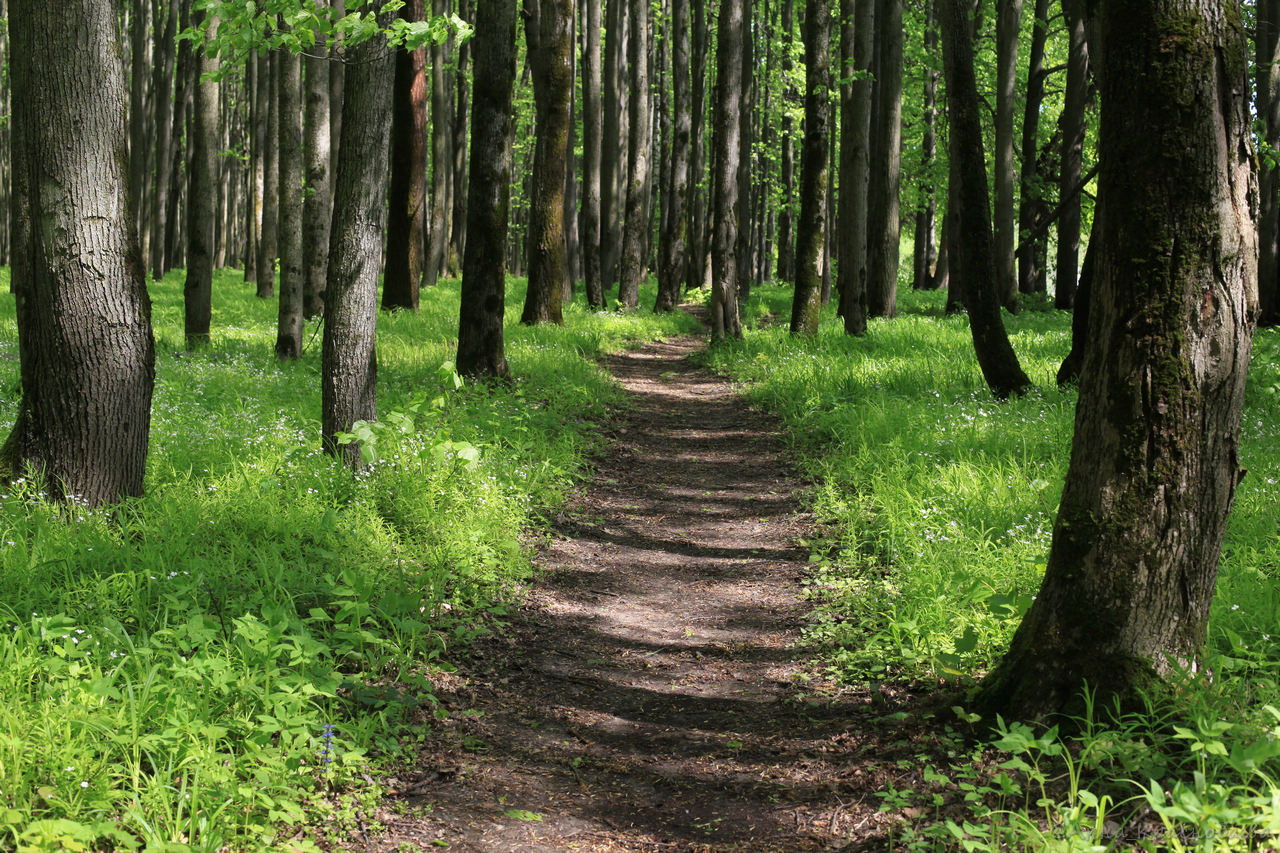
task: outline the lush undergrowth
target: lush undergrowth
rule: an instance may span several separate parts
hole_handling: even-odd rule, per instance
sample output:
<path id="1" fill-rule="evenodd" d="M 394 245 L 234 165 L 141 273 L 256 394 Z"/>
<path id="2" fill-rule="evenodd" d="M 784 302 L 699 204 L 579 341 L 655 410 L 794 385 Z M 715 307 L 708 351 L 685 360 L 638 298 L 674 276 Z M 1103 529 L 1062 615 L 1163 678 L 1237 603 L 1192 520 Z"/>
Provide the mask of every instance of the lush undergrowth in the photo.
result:
<path id="1" fill-rule="evenodd" d="M 597 314 L 569 307 L 566 327 L 529 329 L 516 324 L 523 286 L 509 287 L 507 353 L 516 382 L 492 387 L 459 386 L 450 363 L 457 318 L 457 281 L 423 292 L 421 312 L 379 318 L 379 428 L 376 463 L 354 476 L 319 451 L 319 336 L 312 335 L 300 362 L 282 365 L 273 358 L 275 302 L 258 300 L 236 272 L 224 271 L 214 281 L 213 345 L 198 353 L 183 350 L 181 273 L 152 286 L 158 356 L 146 497 L 109 512 L 66 511 L 37 500 L 38 484 L 18 484 L 0 505 L 0 850 L 107 849 L 194 850 L 299 848 L 283 828 L 307 821 L 341 837 L 378 794 L 367 768 L 402 755 L 437 713 L 426 676 L 502 615 L 530 569 L 519 531 L 530 530 L 580 474 L 616 390 L 592 359 L 603 351 L 695 326 L 687 316 Z M 12 424 L 20 394 L 12 297 L 3 285 L 0 311 L 0 430 Z"/>
<path id="2" fill-rule="evenodd" d="M 1076 393 L 1056 388 L 1054 374 L 1070 343 L 1068 314 L 1028 311 L 1006 318 L 1012 341 L 1037 389 L 1020 399 L 999 403 L 985 389 L 974 356 L 966 317 L 942 315 L 943 295 L 905 292 L 897 319 L 873 321 L 865 338 L 847 338 L 829 312 L 814 340 L 798 341 L 786 334 L 785 322 L 756 322 L 742 343 L 714 348 L 709 361 L 744 383 L 753 399 L 784 417 L 797 453 L 816 486 L 815 506 L 824 533 L 813 542 L 811 593 L 818 610 L 807 637 L 839 677 L 851 682 L 948 682 L 962 688 L 998 659 L 1041 580 L 1070 448 Z M 1211 622 L 1208 667 L 1179 690 L 1177 712 L 1161 707 L 1119 720 L 1099 709 L 1073 740 L 1018 727 L 992 746 L 961 753 L 919 790 L 886 796 L 886 808 L 917 806 L 927 817 L 905 827 L 898 841 L 921 846 L 1116 849 L 1145 844 L 1157 849 L 1247 847 L 1280 830 L 1280 617 L 1277 483 L 1280 468 L 1280 332 L 1257 332 L 1241 454 L 1249 473 L 1239 489 L 1225 546 Z M 759 287 L 745 311 L 753 320 L 789 316 L 790 289 Z"/>

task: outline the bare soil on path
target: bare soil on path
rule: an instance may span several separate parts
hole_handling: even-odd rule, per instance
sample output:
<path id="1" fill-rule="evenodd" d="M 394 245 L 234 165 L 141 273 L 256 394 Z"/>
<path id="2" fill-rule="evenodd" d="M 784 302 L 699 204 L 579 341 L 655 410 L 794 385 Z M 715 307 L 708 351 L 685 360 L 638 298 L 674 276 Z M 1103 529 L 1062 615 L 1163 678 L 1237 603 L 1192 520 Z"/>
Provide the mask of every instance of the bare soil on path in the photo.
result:
<path id="1" fill-rule="evenodd" d="M 703 341 L 684 337 L 608 358 L 605 365 L 629 393 L 632 404 L 618 415 L 612 446 L 598 462 L 594 476 L 561 511 L 537 560 L 540 570 L 529 600 L 501 634 L 480 642 L 473 656 L 439 691 L 450 721 L 438 725 L 418 765 L 392 781 L 397 793 L 378 817 L 387 834 L 367 842 L 368 850 L 441 849 L 468 851 L 796 851 L 885 849 L 889 816 L 879 812 L 885 785 L 911 786 L 916 771 L 904 768 L 914 751 L 904 734 L 868 724 L 870 710 L 883 715 L 885 696 L 832 689 L 804 665 L 805 652 L 794 648 L 808 611 L 801 593 L 810 550 L 800 544 L 810 525 L 797 496 L 805 487 L 786 458 L 774 419 L 750 408 L 726 381 L 694 363 Z"/>

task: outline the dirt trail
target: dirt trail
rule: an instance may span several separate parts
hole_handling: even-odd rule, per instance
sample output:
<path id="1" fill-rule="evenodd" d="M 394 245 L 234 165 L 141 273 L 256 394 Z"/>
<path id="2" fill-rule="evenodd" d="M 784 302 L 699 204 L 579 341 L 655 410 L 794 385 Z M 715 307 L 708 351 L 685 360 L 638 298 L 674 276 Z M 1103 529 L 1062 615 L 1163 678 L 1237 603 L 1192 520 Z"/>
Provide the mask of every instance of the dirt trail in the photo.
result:
<path id="1" fill-rule="evenodd" d="M 806 611 L 799 592 L 808 554 L 797 542 L 807 525 L 795 496 L 803 487 L 781 451 L 774 420 L 749 408 L 726 382 L 690 361 L 702 341 L 679 339 L 609 358 L 606 365 L 631 395 L 635 406 L 624 413 L 612 448 L 589 483 L 558 517 L 531 600 L 505 636 L 485 643 L 441 697 L 454 717 L 415 770 L 399 781 L 401 800 L 378 817 L 390 832 L 364 849 L 446 849 L 472 851 L 580 850 L 785 851 L 880 848 L 885 842 L 878 790 L 890 748 L 865 726 L 866 694 L 816 694 L 793 649 Z"/>

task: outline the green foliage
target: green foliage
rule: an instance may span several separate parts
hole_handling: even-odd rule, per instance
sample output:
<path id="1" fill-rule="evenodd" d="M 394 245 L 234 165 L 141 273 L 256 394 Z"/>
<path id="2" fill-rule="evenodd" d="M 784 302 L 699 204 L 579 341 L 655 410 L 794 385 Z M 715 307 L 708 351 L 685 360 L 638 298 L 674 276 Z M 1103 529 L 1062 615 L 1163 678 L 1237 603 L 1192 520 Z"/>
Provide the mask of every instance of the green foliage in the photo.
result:
<path id="1" fill-rule="evenodd" d="M 193 354 L 183 348 L 181 271 L 152 286 L 157 339 L 157 378 L 146 496 L 111 511 L 90 512 L 43 503 L 38 482 L 22 482 L 0 498 L 0 762 L 0 850 L 127 850 L 315 849 L 309 840 L 289 841 L 297 824 L 317 825 L 336 842 L 371 817 L 380 790 L 372 780 L 381 764 L 403 758 L 439 714 L 430 681 L 480 633 L 492 629 L 519 595 L 530 564 L 521 537 L 580 475 L 617 391 L 593 360 L 628 341 L 673 332 L 689 319 L 594 313 L 571 306 L 565 328 L 528 330 L 516 324 L 521 294 L 512 289 L 508 354 L 516 380 L 509 385 L 463 386 L 448 363 L 457 320 L 457 282 L 424 291 L 422 313 L 380 317 L 379 349 L 381 421 L 357 426 L 373 455 L 358 476 L 319 451 L 319 348 L 314 337 L 297 363 L 280 365 L 273 356 L 275 303 L 256 298 L 236 272 L 224 271 L 214 279 L 214 345 Z M 20 396 L 13 300 L 4 286 L 0 302 L 0 426 L 11 426 Z"/>

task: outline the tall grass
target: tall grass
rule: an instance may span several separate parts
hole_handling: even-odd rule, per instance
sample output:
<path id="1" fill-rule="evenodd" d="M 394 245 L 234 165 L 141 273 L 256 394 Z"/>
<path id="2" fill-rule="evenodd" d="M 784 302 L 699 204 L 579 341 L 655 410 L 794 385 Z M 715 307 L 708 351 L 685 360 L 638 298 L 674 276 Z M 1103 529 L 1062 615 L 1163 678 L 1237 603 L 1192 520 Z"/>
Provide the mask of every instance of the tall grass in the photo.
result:
<path id="1" fill-rule="evenodd" d="M 901 292 L 900 317 L 872 322 L 865 338 L 849 338 L 829 313 L 814 340 L 793 340 L 782 325 L 757 322 L 740 344 L 717 347 L 708 354 L 709 363 L 737 378 L 755 401 L 781 415 L 798 457 L 816 486 L 815 507 L 822 531 L 812 543 L 811 596 L 817 609 L 806 639 L 839 678 L 856 683 L 893 681 L 968 686 L 998 659 L 1041 582 L 1070 449 L 1077 392 L 1057 389 L 1054 374 L 1070 343 L 1069 314 L 1028 311 L 1005 318 L 1015 350 L 1037 388 L 1023 398 L 999 403 L 986 391 L 976 362 L 965 316 L 943 316 L 943 294 Z M 1104 726 L 1105 708 L 1083 728 L 1110 732 L 1111 744 L 1140 744 L 1161 763 L 1123 762 L 1103 748 L 1097 778 L 1132 776 L 1133 784 L 1118 791 L 1103 785 L 1113 809 L 1118 799 L 1168 817 L 1170 838 L 1192 838 L 1207 821 L 1256 828 L 1258 821 L 1280 824 L 1280 751 L 1264 746 L 1276 737 L 1280 703 L 1280 538 L 1277 531 L 1280 457 L 1280 331 L 1258 331 L 1246 404 L 1242 462 L 1249 472 L 1238 492 L 1224 549 L 1210 628 L 1207 672 L 1187 676 L 1179 700 L 1187 734 L 1173 738 L 1164 710 Z M 746 313 L 757 321 L 787 316 L 790 289 L 759 287 Z M 1146 804 L 1154 780 L 1200 804 L 1165 814 Z M 1026 732 L 1001 741 L 1023 756 L 1039 736 Z M 1038 848 L 1031 835 L 1014 833 L 1015 843 L 992 835 L 987 841 Z M 933 839 L 960 845 L 963 832 Z M 1076 742 L 1054 754 L 1059 758 L 1083 747 Z M 1235 810 L 1225 823 L 1213 809 Z M 1205 721 L 1229 721 L 1216 729 Z"/>
<path id="2" fill-rule="evenodd" d="M 282 365 L 272 357 L 275 303 L 257 299 L 235 271 L 222 271 L 214 281 L 213 345 L 197 353 L 183 350 L 181 272 L 152 285 L 158 369 L 145 497 L 104 512 L 67 511 L 39 500 L 39 483 L 19 482 L 0 502 L 0 850 L 122 849 L 197 850 L 312 848 L 309 836 L 290 841 L 290 824 L 320 824 L 341 837 L 378 793 L 366 779 L 370 765 L 402 756 L 436 713 L 428 677 L 502 614 L 531 570 L 522 537 L 583 473 L 617 389 L 592 359 L 605 351 L 691 327 L 690 318 L 591 313 L 571 306 L 565 327 L 528 329 L 515 324 L 524 287 L 513 281 L 508 300 L 508 355 L 516 380 L 508 385 L 457 388 L 449 363 L 456 333 L 457 281 L 424 292 L 421 312 L 379 318 L 379 410 L 398 425 L 379 434 L 377 462 L 355 476 L 319 452 L 319 338 L 312 333 L 301 361 Z M 11 426 L 20 397 L 13 301 L 3 286 L 0 315 L 0 430 Z"/>

